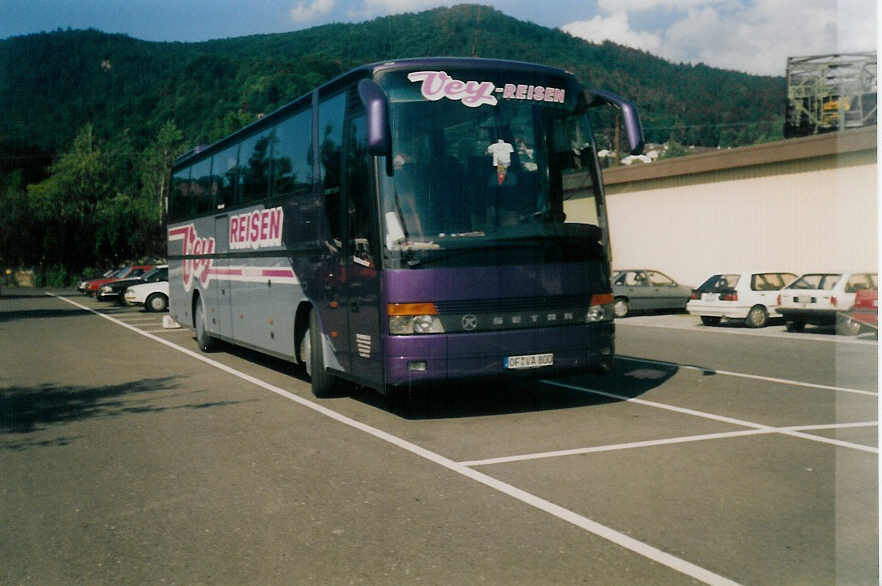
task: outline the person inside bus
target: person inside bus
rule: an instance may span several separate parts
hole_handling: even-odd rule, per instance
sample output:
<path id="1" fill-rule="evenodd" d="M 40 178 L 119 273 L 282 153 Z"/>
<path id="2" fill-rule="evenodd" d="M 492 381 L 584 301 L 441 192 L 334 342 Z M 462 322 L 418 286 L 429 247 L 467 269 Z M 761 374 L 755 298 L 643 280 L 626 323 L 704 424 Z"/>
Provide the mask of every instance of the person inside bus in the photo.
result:
<path id="1" fill-rule="evenodd" d="M 492 156 L 491 164 L 492 168 L 486 183 L 488 202 L 488 214 L 494 219 L 491 223 L 501 227 L 520 223 L 532 214 L 535 203 L 529 189 L 524 189 L 520 172 L 519 153 L 513 149 L 513 145 L 500 137 L 494 142 L 487 146 L 487 154 Z"/>

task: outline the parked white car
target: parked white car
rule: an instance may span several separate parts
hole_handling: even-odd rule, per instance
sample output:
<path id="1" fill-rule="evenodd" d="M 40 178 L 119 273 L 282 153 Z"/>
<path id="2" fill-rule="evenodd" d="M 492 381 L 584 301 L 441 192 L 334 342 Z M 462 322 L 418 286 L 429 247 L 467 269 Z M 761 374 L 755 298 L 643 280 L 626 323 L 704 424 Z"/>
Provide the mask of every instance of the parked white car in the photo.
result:
<path id="1" fill-rule="evenodd" d="M 779 306 L 776 311 L 784 317 L 787 331 L 802 331 L 807 323 L 818 325 L 835 325 L 840 312 L 847 312 L 852 309 L 857 291 L 864 289 L 877 289 L 877 274 L 868 272 L 818 272 L 805 274 L 779 292 Z M 849 333 L 847 324 L 843 322 L 841 326 L 846 328 L 842 333 Z"/>
<path id="2" fill-rule="evenodd" d="M 743 321 L 746 326 L 756 328 L 766 326 L 770 317 L 777 316 L 774 312 L 778 305 L 778 291 L 796 278 L 795 273 L 776 271 L 746 271 L 733 273 L 719 273 L 711 276 L 693 292 L 686 308 L 690 314 L 699 316 L 704 325 L 718 325 L 722 319 Z"/>
<path id="3" fill-rule="evenodd" d="M 168 281 L 153 282 L 133 285 L 128 287 L 124 294 L 124 300 L 127 305 L 143 305 L 147 311 L 155 311 L 157 312 L 166 311 L 168 307 L 169 291 L 169 286 Z"/>

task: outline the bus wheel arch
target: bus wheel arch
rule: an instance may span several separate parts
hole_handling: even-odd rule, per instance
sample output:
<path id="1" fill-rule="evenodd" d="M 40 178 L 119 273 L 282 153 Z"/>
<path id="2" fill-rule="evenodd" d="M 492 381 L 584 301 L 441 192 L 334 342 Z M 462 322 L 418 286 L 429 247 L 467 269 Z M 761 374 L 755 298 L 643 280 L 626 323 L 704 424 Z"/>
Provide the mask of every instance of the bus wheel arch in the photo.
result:
<path id="1" fill-rule="evenodd" d="M 322 336 L 322 330 L 319 320 L 318 312 L 310 306 L 306 312 L 306 318 L 308 322 L 308 326 L 302 337 L 300 345 L 301 358 L 304 362 L 307 374 L 310 379 L 312 392 L 315 397 L 322 398 L 337 396 L 340 390 L 340 383 L 335 376 L 327 371 L 324 356 L 324 348 Z"/>
<path id="2" fill-rule="evenodd" d="M 303 353 L 309 351 L 309 341 L 308 337 L 310 317 L 313 307 L 309 302 L 303 302 L 298 307 L 295 314 L 294 337 L 295 357 L 297 364 L 304 366 L 309 374 L 310 369 L 309 358 L 308 354 Z"/>
<path id="3" fill-rule="evenodd" d="M 195 291 L 192 298 L 191 311 L 193 327 L 196 333 L 196 339 L 200 349 L 204 352 L 210 352 L 216 347 L 216 341 L 208 332 L 207 315 L 205 312 L 205 307 L 199 291 Z"/>

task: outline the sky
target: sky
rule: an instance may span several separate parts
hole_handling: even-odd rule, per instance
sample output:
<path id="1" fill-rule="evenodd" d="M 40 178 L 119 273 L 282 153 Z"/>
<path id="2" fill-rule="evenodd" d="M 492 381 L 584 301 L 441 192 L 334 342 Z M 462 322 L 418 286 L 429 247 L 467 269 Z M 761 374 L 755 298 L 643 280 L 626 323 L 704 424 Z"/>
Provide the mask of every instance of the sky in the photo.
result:
<path id="1" fill-rule="evenodd" d="M 489 5 L 513 17 L 562 30 L 595 43 L 607 40 L 646 51 L 674 62 L 693 63 L 763 75 L 784 75 L 787 57 L 874 50 L 879 42 L 876 20 L 880 0 L 470 0 L 474 3 Z M 445 0 L 0 0 L 0 38 L 46 31 L 92 28 L 151 41 L 194 41 L 299 30 L 333 22 L 358 22 L 382 16 L 463 3 Z"/>

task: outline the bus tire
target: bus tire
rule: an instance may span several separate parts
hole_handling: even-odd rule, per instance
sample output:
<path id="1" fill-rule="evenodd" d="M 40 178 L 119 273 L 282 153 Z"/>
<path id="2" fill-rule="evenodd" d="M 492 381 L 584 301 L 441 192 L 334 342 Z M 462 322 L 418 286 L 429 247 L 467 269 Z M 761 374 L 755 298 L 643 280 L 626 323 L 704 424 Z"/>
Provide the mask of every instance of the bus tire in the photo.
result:
<path id="1" fill-rule="evenodd" d="M 202 299 L 198 297 L 194 305 L 194 318 L 197 344 L 202 352 L 210 352 L 216 347 L 216 340 L 208 333 L 207 324 L 207 317 L 205 313 L 204 306 Z"/>
<path id="2" fill-rule="evenodd" d="M 303 350 L 309 354 L 304 357 L 307 368 L 307 373 L 310 378 L 312 394 L 319 398 L 324 398 L 334 396 L 337 382 L 334 376 L 326 371 L 324 358 L 321 331 L 316 311 L 312 310 L 309 317 L 309 328 L 304 337 L 304 343 L 309 345 Z"/>

